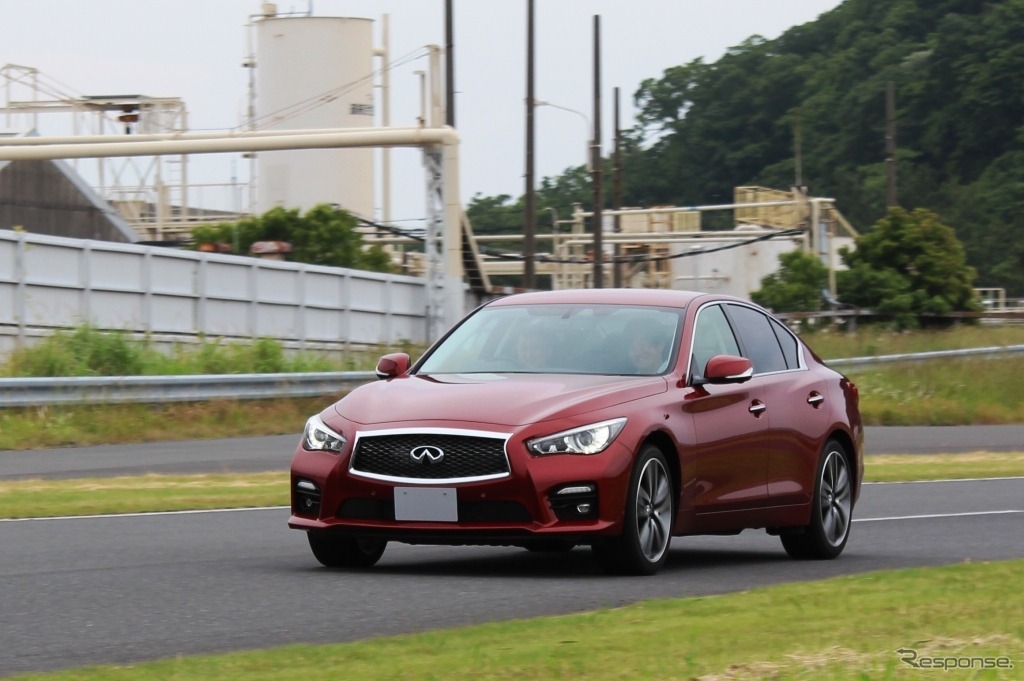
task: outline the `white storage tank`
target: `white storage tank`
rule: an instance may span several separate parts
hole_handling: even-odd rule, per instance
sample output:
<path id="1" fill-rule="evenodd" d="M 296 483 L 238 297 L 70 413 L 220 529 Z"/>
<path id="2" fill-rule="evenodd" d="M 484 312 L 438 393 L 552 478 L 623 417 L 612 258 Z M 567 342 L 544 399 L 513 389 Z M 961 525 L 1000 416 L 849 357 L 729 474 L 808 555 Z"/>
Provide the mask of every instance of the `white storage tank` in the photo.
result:
<path id="1" fill-rule="evenodd" d="M 354 18 L 277 15 L 273 4 L 264 2 L 262 15 L 255 20 L 256 52 L 255 105 L 258 128 L 268 130 L 368 127 L 374 124 L 372 19 Z M 259 152 L 257 159 L 257 210 L 262 213 L 276 206 L 306 210 L 319 203 L 335 203 L 352 212 L 372 219 L 374 215 L 374 149 L 361 148 Z"/>

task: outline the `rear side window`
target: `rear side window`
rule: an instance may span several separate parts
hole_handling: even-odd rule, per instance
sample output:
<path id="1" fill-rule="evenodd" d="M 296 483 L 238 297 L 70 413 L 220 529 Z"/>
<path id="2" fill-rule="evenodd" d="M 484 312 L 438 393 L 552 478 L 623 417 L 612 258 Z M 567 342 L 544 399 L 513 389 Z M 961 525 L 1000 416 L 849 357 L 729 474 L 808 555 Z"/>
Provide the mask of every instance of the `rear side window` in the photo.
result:
<path id="1" fill-rule="evenodd" d="M 769 318 L 770 322 L 782 349 L 786 362 L 788 368 L 792 370 L 800 367 L 799 356 L 798 343 L 796 339 L 783 325 L 773 318 Z"/>
<path id="2" fill-rule="evenodd" d="M 733 323 L 740 340 L 744 353 L 753 363 L 754 372 L 760 374 L 787 370 L 787 362 L 775 332 L 768 317 L 764 314 L 752 308 L 741 305 L 730 304 L 728 308 L 729 316 Z"/>

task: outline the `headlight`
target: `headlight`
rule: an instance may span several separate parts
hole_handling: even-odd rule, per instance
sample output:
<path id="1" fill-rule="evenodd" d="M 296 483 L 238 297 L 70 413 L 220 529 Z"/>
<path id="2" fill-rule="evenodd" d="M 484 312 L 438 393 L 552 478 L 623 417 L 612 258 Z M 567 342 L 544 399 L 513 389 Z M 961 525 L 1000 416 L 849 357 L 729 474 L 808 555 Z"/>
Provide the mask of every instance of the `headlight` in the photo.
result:
<path id="1" fill-rule="evenodd" d="M 327 426 L 317 414 L 308 419 L 305 426 L 303 440 L 304 449 L 315 451 L 321 451 L 340 452 L 346 442 L 344 436 L 336 432 Z"/>
<path id="2" fill-rule="evenodd" d="M 596 454 L 607 448 L 626 424 L 627 418 L 621 418 L 572 429 L 551 435 L 530 440 L 526 443 L 528 448 L 532 453 L 541 455 L 552 454 Z"/>

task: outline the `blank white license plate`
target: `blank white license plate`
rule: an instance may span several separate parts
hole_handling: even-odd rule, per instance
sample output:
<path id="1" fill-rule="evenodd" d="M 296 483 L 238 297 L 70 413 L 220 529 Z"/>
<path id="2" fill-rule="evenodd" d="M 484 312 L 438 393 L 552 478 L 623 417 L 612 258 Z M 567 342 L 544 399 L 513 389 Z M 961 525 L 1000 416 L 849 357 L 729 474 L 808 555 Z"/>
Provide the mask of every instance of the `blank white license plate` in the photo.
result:
<path id="1" fill-rule="evenodd" d="M 457 499 L 456 488 L 426 488 L 396 487 L 394 491 L 394 499 L 395 519 L 399 521 L 420 521 L 453 522 L 458 522 Z"/>

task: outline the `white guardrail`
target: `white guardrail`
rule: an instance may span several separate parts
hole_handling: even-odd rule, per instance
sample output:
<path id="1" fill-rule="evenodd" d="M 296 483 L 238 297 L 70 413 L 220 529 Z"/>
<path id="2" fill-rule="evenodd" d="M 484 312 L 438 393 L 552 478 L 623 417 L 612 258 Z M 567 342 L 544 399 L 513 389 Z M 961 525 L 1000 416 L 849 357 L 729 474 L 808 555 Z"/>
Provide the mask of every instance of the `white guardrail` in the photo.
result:
<path id="1" fill-rule="evenodd" d="M 71 404 L 87 404 L 197 402 L 215 400 L 272 399 L 340 395 L 362 384 L 376 379 L 374 372 L 322 372 L 314 373 L 235 374 L 207 375 L 37 378 L 0 378 L 0 408 Z"/>
<path id="2" fill-rule="evenodd" d="M 372 371 L 342 372 L 109 377 L 19 378 L 0 378 L 0 408 L 71 404 L 85 404 L 197 402 L 221 399 L 239 400 L 331 396 L 338 396 L 362 384 L 377 379 Z M 983 357 L 1024 352 L 1024 345 L 1010 345 L 956 350 L 835 359 L 827 362 L 831 367 L 862 367 L 878 364 L 948 358 Z"/>
<path id="3" fill-rule="evenodd" d="M 941 351 L 884 355 L 826 360 L 827 365 L 835 368 L 844 367 L 857 367 L 888 363 L 937 359 L 976 357 L 989 357 L 998 355 L 1024 352 L 1024 345 L 1009 345 Z"/>

